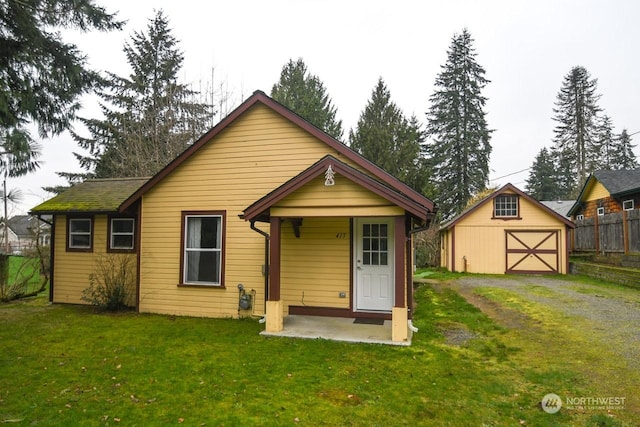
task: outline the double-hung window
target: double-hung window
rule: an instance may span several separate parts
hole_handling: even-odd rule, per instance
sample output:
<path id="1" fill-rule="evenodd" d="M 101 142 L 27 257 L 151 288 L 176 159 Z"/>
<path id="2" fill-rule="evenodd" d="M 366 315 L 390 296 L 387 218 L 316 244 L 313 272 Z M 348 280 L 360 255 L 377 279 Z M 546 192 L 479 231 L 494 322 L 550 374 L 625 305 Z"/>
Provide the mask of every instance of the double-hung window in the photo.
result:
<path id="1" fill-rule="evenodd" d="M 518 218 L 518 196 L 511 194 L 498 195 L 500 196 L 495 197 L 494 202 L 494 218 Z"/>
<path id="2" fill-rule="evenodd" d="M 110 229 L 109 236 L 109 250 L 116 251 L 132 251 L 135 246 L 135 218 L 111 218 L 109 225 Z"/>
<path id="3" fill-rule="evenodd" d="M 200 285 L 223 286 L 223 236 L 224 214 L 185 214 L 183 224 L 183 262 L 182 283 L 186 285 Z"/>
<path id="4" fill-rule="evenodd" d="M 73 251 L 73 250 L 82 251 L 91 251 L 93 242 L 92 235 L 93 229 L 92 218 L 68 218 L 68 238 L 67 249 Z"/>

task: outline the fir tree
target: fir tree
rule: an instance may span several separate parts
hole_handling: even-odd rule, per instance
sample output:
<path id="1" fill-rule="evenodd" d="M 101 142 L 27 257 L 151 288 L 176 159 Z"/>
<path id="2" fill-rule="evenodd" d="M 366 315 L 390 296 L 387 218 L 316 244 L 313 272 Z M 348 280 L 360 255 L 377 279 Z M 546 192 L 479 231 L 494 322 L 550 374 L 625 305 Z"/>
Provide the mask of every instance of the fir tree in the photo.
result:
<path id="1" fill-rule="evenodd" d="M 562 196 L 562 190 L 559 183 L 555 165 L 549 150 L 545 147 L 540 150 L 533 163 L 526 184 L 526 191 L 532 197 L 537 200 L 559 200 Z"/>
<path id="2" fill-rule="evenodd" d="M 611 156 L 611 169 L 616 170 L 630 170 L 638 167 L 638 162 L 633 150 L 636 146 L 631 143 L 631 138 L 626 129 L 623 129 L 621 133 L 616 136 Z"/>
<path id="3" fill-rule="evenodd" d="M 93 90 L 100 80 L 98 73 L 87 68 L 85 56 L 74 45 L 63 41 L 57 28 L 71 28 L 87 31 L 94 29 L 105 31 L 121 28 L 122 23 L 115 20 L 115 15 L 107 13 L 104 8 L 95 5 L 93 0 L 62 1 L 58 0 L 0 0 L 0 88 L 0 128 L 5 134 L 23 141 L 31 138 L 24 126 L 31 122 L 35 122 L 42 137 L 58 134 L 67 129 L 80 106 L 78 99 L 82 95 Z"/>
<path id="4" fill-rule="evenodd" d="M 103 119 L 81 119 L 91 135 L 87 138 L 73 132 L 74 137 L 80 146 L 90 152 L 88 156 L 76 155 L 82 167 L 89 172 L 88 176 L 101 177 L 152 176 L 177 156 L 206 130 L 212 112 L 210 106 L 197 100 L 198 94 L 177 80 L 183 61 L 183 55 L 178 46 L 178 40 L 173 36 L 167 19 L 161 10 L 148 23 L 146 33 L 135 32 L 123 49 L 132 71 L 128 77 L 121 77 L 109 72 L 107 88 L 100 93 Z M 72 180 L 87 177 L 71 174 L 60 174 Z"/>
<path id="5" fill-rule="evenodd" d="M 424 136 L 417 118 L 411 117 L 408 121 L 401 111 L 391 99 L 390 93 L 381 77 L 358 121 L 356 129 L 351 131 L 349 135 L 350 147 L 375 164 L 417 190 L 424 192 L 428 176 L 425 172 L 425 162 L 421 155 L 421 146 Z"/>
<path id="6" fill-rule="evenodd" d="M 295 63 L 291 59 L 282 69 L 279 82 L 274 85 L 271 92 L 271 97 L 296 113 L 337 140 L 341 140 L 343 133 L 341 120 L 336 120 L 337 111 L 328 95 L 323 83 L 318 77 L 309 73 L 303 59 L 299 58 Z"/>
<path id="7" fill-rule="evenodd" d="M 487 100 L 480 92 L 489 82 L 484 76 L 486 71 L 477 63 L 473 39 L 466 29 L 460 34 L 455 34 L 447 54 L 447 61 L 435 81 L 436 90 L 430 97 L 431 106 L 428 113 L 427 133 L 430 138 L 427 147 L 427 153 L 433 165 L 434 178 L 439 192 L 436 200 L 445 219 L 453 216 L 461 211 L 473 195 L 483 190 L 487 186 L 489 171 L 489 160 L 492 149 L 490 143 L 491 131 L 488 127 L 483 109 Z"/>
<path id="8" fill-rule="evenodd" d="M 578 66 L 571 69 L 564 79 L 555 104 L 553 119 L 558 123 L 554 130 L 554 146 L 552 150 L 557 160 L 559 168 L 564 173 L 563 184 L 567 192 L 565 196 L 570 197 L 576 196 L 589 174 L 597 163 L 600 152 L 600 143 L 599 139 L 601 132 L 599 117 L 601 110 L 597 103 L 600 97 L 596 92 L 597 88 L 597 80 L 591 78 L 587 70 L 583 67 Z"/>
<path id="9" fill-rule="evenodd" d="M 610 117 L 606 114 L 599 118 L 598 133 L 598 137 L 596 142 L 594 145 L 594 151 L 600 154 L 592 157 L 589 167 L 589 171 L 600 170 L 609 170 L 616 169 L 615 165 L 616 139 L 614 135 L 612 122 Z"/>

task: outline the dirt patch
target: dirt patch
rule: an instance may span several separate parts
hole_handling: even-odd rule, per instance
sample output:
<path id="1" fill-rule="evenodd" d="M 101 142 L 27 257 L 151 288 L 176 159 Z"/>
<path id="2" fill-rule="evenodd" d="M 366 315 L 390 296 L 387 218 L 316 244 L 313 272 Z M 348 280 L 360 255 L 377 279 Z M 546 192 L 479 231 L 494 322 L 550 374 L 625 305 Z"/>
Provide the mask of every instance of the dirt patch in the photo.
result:
<path id="1" fill-rule="evenodd" d="M 459 282 L 453 282 L 453 283 L 434 285 L 436 288 L 445 286 L 456 291 L 470 303 L 479 309 L 488 316 L 495 320 L 499 325 L 508 328 L 514 328 L 521 329 L 529 325 L 529 318 L 522 313 L 515 310 L 504 307 L 497 303 L 474 292 L 475 286 Z"/>

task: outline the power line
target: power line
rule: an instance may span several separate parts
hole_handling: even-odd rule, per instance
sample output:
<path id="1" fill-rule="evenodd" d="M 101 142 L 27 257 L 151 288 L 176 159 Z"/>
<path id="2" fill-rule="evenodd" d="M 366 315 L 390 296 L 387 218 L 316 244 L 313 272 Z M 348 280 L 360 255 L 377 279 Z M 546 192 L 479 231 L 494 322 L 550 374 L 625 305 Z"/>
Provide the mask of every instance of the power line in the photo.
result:
<path id="1" fill-rule="evenodd" d="M 491 181 L 495 181 L 504 178 L 521 173 L 527 171 L 531 169 L 531 167 L 529 167 L 512 173 L 491 179 Z"/>

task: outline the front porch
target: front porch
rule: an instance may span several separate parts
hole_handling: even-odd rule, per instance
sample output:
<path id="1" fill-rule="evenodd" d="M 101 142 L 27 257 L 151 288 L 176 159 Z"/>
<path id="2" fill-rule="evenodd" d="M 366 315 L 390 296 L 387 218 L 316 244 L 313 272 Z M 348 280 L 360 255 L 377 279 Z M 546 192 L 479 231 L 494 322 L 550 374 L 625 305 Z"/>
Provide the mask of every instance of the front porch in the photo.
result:
<path id="1" fill-rule="evenodd" d="M 283 320 L 283 329 L 278 332 L 263 331 L 260 335 L 269 336 L 316 339 L 323 339 L 356 343 L 383 344 L 387 345 L 410 346 L 412 335 L 410 331 L 407 341 L 392 341 L 392 321 L 384 320 L 382 325 L 374 324 L 364 324 L 354 323 L 355 318 L 330 317 L 299 315 L 288 315 Z"/>

